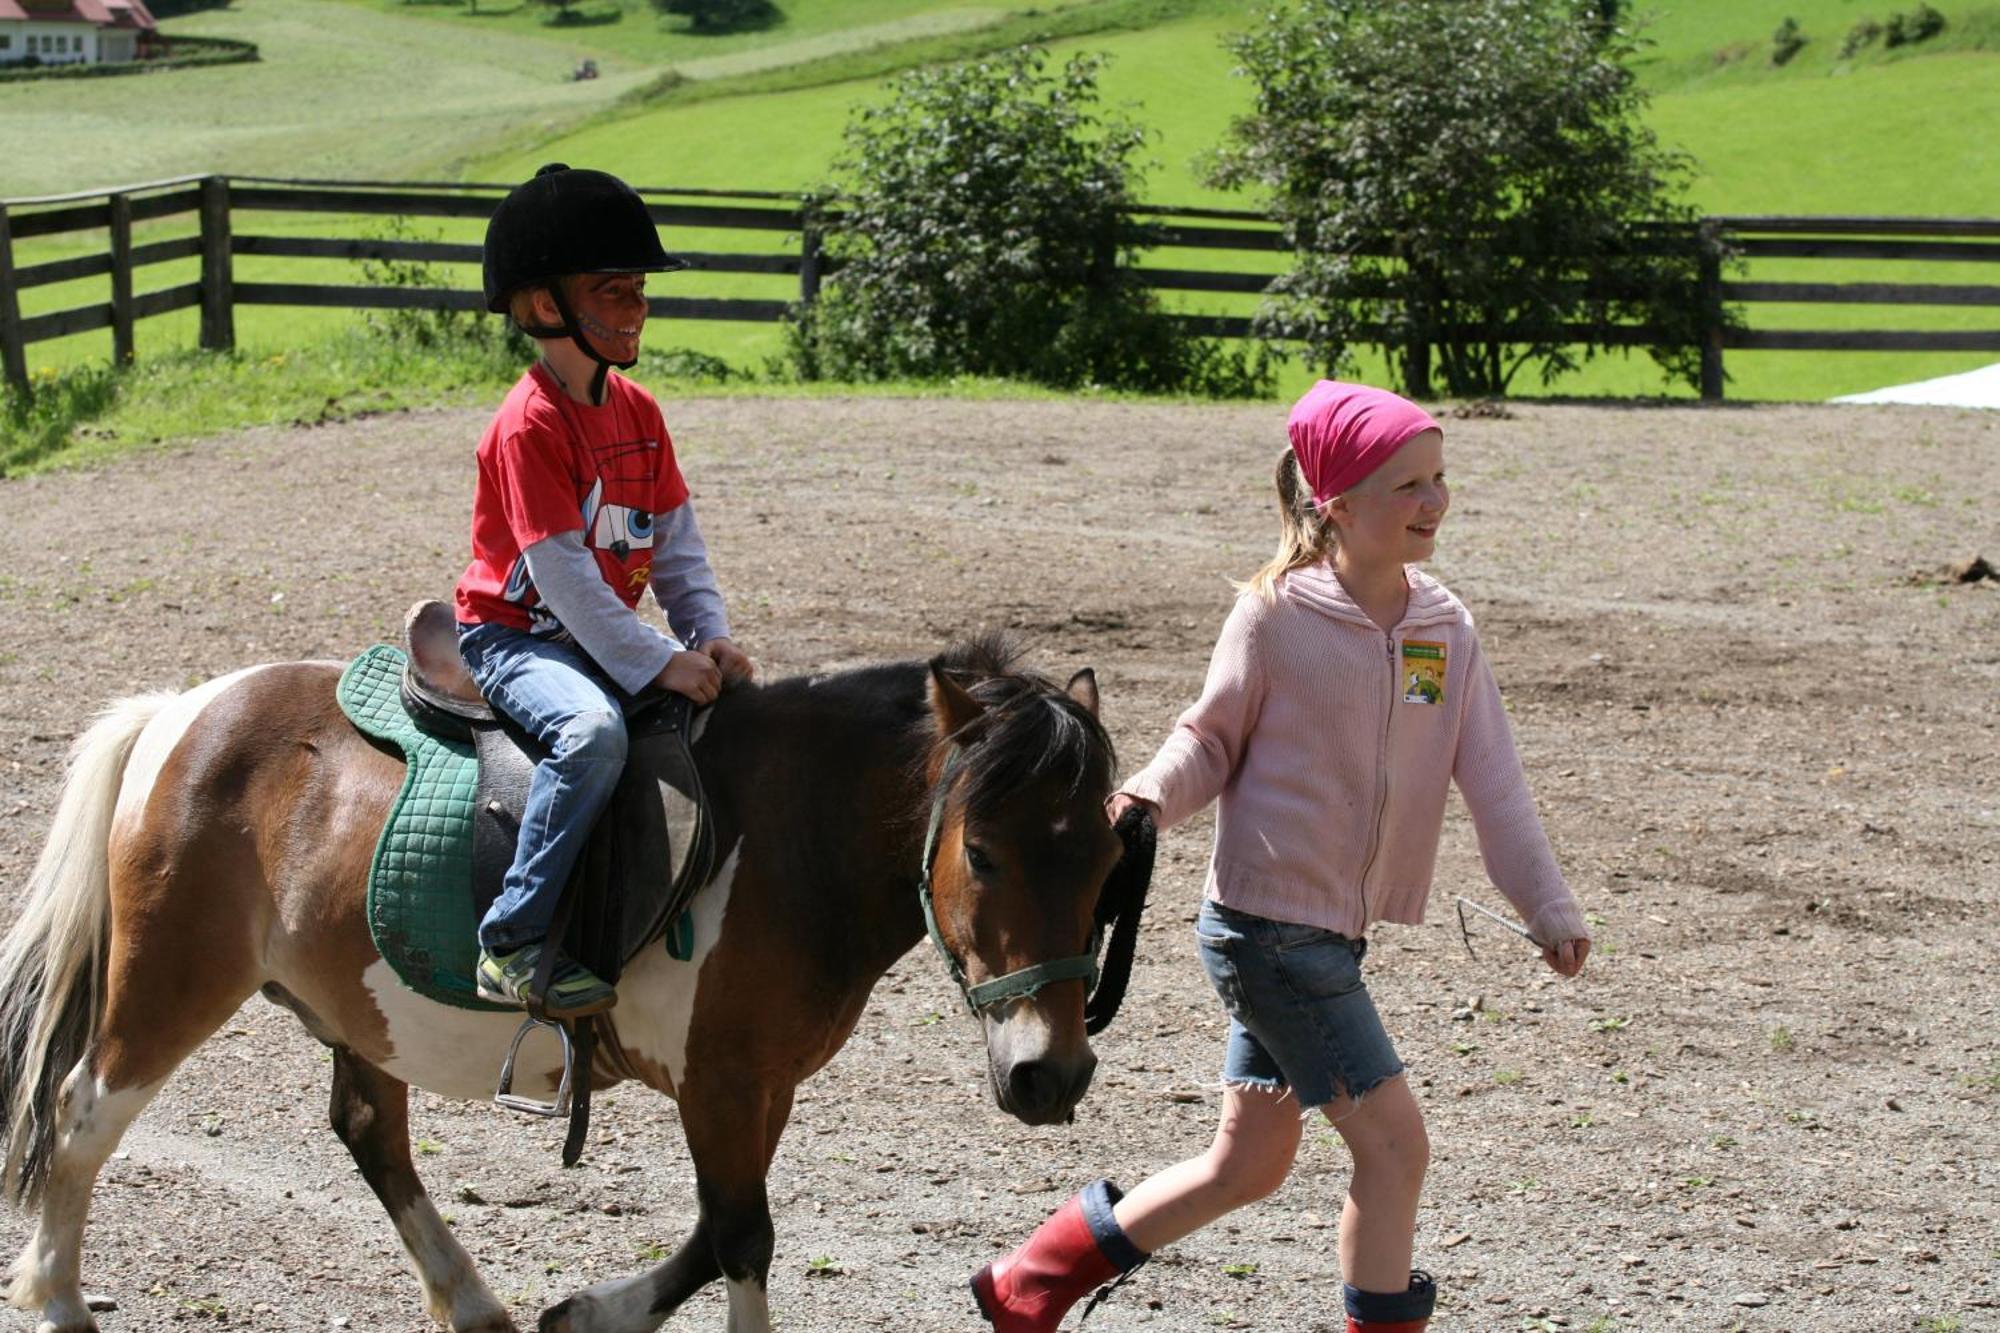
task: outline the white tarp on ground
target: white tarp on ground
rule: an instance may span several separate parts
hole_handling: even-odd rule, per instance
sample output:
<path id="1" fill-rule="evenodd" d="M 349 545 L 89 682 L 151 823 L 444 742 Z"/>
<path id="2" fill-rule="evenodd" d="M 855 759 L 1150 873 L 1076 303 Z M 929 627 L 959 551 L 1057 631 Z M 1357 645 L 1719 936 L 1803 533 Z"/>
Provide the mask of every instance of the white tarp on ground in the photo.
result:
<path id="1" fill-rule="evenodd" d="M 1953 406 L 2000 409 L 2000 363 L 1974 371 L 1838 397 L 1831 401 L 1840 403 L 1886 403 Z"/>

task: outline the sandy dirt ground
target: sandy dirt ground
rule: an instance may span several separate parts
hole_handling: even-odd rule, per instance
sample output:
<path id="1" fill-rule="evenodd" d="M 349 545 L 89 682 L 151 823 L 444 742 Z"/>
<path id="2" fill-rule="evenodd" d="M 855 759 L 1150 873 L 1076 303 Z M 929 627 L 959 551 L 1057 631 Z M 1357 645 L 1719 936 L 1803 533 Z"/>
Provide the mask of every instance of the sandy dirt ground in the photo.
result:
<path id="1" fill-rule="evenodd" d="M 1917 408 L 1524 406 L 1447 423 L 1456 500 L 1433 568 L 1478 614 L 1555 847 L 1599 934 L 1586 976 L 1565 984 L 1491 928 L 1468 959 L 1448 904 L 1461 891 L 1496 906 L 1461 809 L 1450 818 L 1428 925 L 1376 931 L 1369 980 L 1409 1067 L 1435 1142 L 1417 1249 L 1442 1291 L 1438 1330 L 2000 1329 L 2000 865 L 2000 583 L 1950 581 L 1946 565 L 2000 552 L 2000 414 Z M 1231 587 L 1266 556 L 1275 531 L 1268 491 L 1283 407 L 714 399 L 667 404 L 742 641 L 771 676 L 932 652 L 969 630 L 1012 627 L 1050 675 L 1094 665 L 1126 769 L 1142 764 L 1197 690 Z M 0 483 L 0 884 L 17 896 L 47 828 L 68 741 L 110 696 L 193 684 L 251 661 L 346 656 L 394 635 L 410 601 L 447 594 L 463 562 L 478 413 L 442 412 L 221 436 L 86 472 Z M 1191 949 L 1209 830 L 1207 816 L 1167 833 L 1133 989 L 1074 1125 L 1030 1131 L 993 1109 L 977 1036 L 927 945 L 896 966 L 834 1064 L 806 1085 L 770 1178 L 778 1238 L 771 1297 L 783 1333 L 978 1329 L 963 1279 L 1095 1175 L 1130 1183 L 1208 1142 L 1223 1021 Z M 84 1269 L 105 1333 L 219 1325 L 262 1330 L 429 1329 L 393 1230 L 326 1124 L 327 1056 L 286 1012 L 253 999 L 166 1086 L 98 1180 Z M 522 1320 L 589 1282 L 650 1267 L 692 1224 L 692 1177 L 671 1102 L 632 1086 L 603 1095 L 583 1165 L 559 1169 L 559 1127 L 418 1093 L 412 1105 L 420 1171 L 489 1281 Z M 1340 1329 L 1335 1230 L 1348 1164 L 1335 1135 L 1317 1125 L 1281 1192 L 1160 1255 L 1090 1318 L 1091 1330 Z M 726 1304 L 712 1287 L 667 1327 L 721 1329 Z M 30 1226 L 9 1215 L 0 1242 L 18 1247 Z"/>

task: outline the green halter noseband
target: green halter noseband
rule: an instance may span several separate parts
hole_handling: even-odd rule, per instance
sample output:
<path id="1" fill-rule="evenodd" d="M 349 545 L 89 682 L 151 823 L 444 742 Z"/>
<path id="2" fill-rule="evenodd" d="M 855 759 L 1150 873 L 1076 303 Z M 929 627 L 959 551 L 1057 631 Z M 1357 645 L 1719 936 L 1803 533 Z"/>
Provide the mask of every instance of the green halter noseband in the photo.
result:
<path id="1" fill-rule="evenodd" d="M 974 1014 L 1009 1001 L 1033 996 L 1046 985 L 1073 979 L 1084 979 L 1086 996 L 1100 978 L 1097 956 L 1103 933 L 1101 926 L 1093 930 L 1088 953 L 1031 966 L 976 985 L 970 985 L 965 969 L 947 945 L 938 926 L 932 891 L 932 876 L 945 807 L 953 779 L 963 760 L 963 748 L 954 743 L 949 751 L 934 792 L 918 889 L 928 934 L 948 968 L 967 1005 Z"/>

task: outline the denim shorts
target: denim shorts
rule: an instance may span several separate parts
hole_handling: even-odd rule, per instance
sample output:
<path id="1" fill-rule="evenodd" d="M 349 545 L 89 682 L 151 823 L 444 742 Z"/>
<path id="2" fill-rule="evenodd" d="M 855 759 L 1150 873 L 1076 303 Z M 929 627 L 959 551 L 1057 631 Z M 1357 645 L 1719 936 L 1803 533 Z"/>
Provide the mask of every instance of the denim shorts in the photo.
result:
<path id="1" fill-rule="evenodd" d="M 1357 1099 L 1404 1069 L 1362 979 L 1361 966 L 1367 943 L 1312 926 L 1276 921 L 1206 901 L 1196 922 L 1199 956 L 1231 1019 L 1222 1079 L 1225 1085 L 1292 1090 L 1303 1109 L 1321 1108 L 1342 1094 Z"/>

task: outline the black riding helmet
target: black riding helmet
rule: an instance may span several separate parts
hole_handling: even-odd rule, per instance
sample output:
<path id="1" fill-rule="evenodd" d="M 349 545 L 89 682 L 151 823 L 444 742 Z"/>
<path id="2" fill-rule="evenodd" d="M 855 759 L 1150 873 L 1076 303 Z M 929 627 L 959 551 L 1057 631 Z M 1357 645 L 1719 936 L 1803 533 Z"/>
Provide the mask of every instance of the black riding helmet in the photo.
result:
<path id="1" fill-rule="evenodd" d="M 644 201 L 633 189 L 611 174 L 552 162 L 502 199 L 490 218 L 483 248 L 483 288 L 488 311 L 507 314 L 512 297 L 525 287 L 548 284 L 564 322 L 561 328 L 526 328 L 533 337 L 568 337 L 599 366 L 590 395 L 600 401 L 606 371 L 613 363 L 624 369 L 633 362 L 607 362 L 585 339 L 556 279 L 572 274 L 663 273 L 688 268 L 688 262 L 665 252 Z"/>

